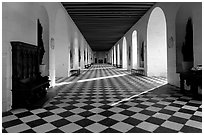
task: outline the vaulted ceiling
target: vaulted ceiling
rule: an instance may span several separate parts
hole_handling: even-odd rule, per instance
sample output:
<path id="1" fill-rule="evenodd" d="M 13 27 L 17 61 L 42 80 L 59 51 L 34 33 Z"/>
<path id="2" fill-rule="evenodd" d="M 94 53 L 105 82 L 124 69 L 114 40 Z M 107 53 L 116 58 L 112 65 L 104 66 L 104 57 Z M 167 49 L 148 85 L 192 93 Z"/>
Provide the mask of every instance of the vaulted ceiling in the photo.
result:
<path id="1" fill-rule="evenodd" d="M 126 32 L 149 10 L 155 3 L 156 2 L 62 2 L 62 4 L 81 32 L 89 44 L 93 51 L 108 51 L 117 41 L 121 39 Z"/>

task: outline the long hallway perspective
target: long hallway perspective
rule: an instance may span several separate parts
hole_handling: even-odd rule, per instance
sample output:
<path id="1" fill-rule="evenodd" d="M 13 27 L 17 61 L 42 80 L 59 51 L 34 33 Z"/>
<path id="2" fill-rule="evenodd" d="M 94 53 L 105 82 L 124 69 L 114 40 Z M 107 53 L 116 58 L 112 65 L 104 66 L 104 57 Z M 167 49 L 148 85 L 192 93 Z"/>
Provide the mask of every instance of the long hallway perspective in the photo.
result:
<path id="1" fill-rule="evenodd" d="M 80 76 L 73 76 L 65 78 L 57 78 L 56 83 L 57 95 L 50 99 L 42 108 L 29 110 L 27 109 L 19 109 L 13 110 L 3 113 L 2 124 L 2 133 L 22 132 L 53 133 L 86 133 L 90 132 L 99 133 L 137 133 L 141 132 L 148 133 L 178 133 L 187 132 L 202 133 L 202 101 L 186 94 L 181 93 L 178 87 L 169 85 L 164 77 L 152 77 L 133 75 L 129 71 L 106 64 L 96 64 L 87 69 L 82 70 Z M 52 87 L 47 92 L 52 91 Z"/>

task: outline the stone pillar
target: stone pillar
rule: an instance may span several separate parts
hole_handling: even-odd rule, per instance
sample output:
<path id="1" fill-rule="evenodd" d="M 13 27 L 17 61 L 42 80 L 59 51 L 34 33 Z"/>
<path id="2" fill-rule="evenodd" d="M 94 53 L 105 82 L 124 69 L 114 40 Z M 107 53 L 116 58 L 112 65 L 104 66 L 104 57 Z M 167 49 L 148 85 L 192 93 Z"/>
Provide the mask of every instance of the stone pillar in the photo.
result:
<path id="1" fill-rule="evenodd" d="M 84 59 L 84 40 L 82 40 L 81 47 L 80 46 L 80 51 L 81 55 L 80 53 L 81 58 L 80 63 L 80 69 L 83 69 L 84 67 L 84 62 L 85 64 Z"/>
<path id="2" fill-rule="evenodd" d="M 74 63 L 73 67 L 74 69 L 78 69 L 79 67 L 79 62 L 78 49 L 78 39 L 74 39 L 74 48 L 73 59 L 74 57 L 73 65 Z"/>
<path id="3" fill-rule="evenodd" d="M 49 79 L 51 80 L 50 85 L 52 87 L 56 86 L 55 85 L 55 43 L 54 38 L 51 38 L 50 42 L 49 55 L 50 55 L 49 58 L 49 70 L 50 78 Z"/>
<path id="4" fill-rule="evenodd" d="M 112 47 L 111 52 L 111 54 L 112 58 L 111 56 L 112 62 L 111 64 L 113 65 L 114 61 L 114 49 Z"/>
<path id="5" fill-rule="evenodd" d="M 117 65 L 120 65 L 120 47 L 118 43 L 117 48 Z"/>
<path id="6" fill-rule="evenodd" d="M 123 69 L 127 69 L 127 62 L 128 64 L 127 57 L 127 45 L 126 38 L 123 39 L 122 49 L 123 47 L 122 54 L 122 67 Z"/>
<path id="7" fill-rule="evenodd" d="M 117 62 L 116 64 L 116 56 L 117 58 L 116 53 L 116 46 L 114 46 L 113 50 L 114 48 L 114 61 L 113 65 L 116 66 Z"/>

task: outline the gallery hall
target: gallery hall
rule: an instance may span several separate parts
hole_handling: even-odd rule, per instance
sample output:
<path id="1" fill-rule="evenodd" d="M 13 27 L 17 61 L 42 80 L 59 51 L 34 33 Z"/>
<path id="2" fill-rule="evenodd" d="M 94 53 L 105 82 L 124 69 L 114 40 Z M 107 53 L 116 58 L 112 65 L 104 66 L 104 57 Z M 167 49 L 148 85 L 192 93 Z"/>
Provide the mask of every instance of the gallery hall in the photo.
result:
<path id="1" fill-rule="evenodd" d="M 64 2 L 2 2 L 2 125 L 2 133 L 202 133 L 202 2 L 183 2 L 109 1 L 103 1 L 95 2 L 91 1 L 77 2 L 70 1 Z"/>

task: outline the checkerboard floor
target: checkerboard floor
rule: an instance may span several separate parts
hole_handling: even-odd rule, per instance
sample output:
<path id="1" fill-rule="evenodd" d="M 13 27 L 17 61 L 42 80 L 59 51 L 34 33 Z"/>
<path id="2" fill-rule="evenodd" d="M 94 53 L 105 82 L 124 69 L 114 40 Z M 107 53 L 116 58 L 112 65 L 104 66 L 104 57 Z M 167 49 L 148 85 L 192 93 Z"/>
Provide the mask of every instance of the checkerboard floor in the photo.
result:
<path id="1" fill-rule="evenodd" d="M 202 133 L 202 101 L 194 98 L 187 94 L 183 94 L 175 87 L 166 84 L 166 79 L 162 77 L 150 77 L 130 75 L 130 72 L 115 68 L 109 65 L 93 65 L 90 69 L 82 71 L 80 75 L 76 77 L 62 78 L 57 78 L 57 84 L 62 84 L 57 86 L 59 93 L 53 98 L 42 108 L 32 110 L 22 109 L 11 110 L 2 114 L 2 132 L 16 133 L 20 132 L 25 133 L 85 133 L 91 132 L 98 133 L 181 133 Z"/>

